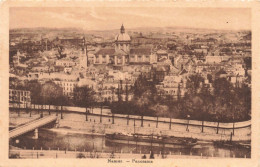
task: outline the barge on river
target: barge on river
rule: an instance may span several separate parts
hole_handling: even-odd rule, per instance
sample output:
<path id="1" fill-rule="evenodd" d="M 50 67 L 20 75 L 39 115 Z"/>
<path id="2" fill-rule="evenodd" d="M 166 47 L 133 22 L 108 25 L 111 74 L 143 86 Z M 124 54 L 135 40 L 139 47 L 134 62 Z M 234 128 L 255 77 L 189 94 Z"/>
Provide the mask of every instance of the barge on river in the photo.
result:
<path id="1" fill-rule="evenodd" d="M 146 146 L 155 146 L 171 148 L 190 148 L 196 145 L 197 143 L 197 139 L 189 138 L 185 138 L 170 136 L 157 136 L 153 135 L 133 134 L 127 134 L 117 133 L 113 133 L 111 134 L 107 134 L 105 135 L 106 139 L 107 142 L 123 144 L 139 145 Z"/>

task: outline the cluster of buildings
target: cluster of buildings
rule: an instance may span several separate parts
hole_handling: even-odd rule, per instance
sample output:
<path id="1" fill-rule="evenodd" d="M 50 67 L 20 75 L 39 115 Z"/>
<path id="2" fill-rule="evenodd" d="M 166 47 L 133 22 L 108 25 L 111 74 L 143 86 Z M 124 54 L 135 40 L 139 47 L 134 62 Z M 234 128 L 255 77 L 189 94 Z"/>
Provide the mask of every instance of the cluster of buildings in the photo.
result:
<path id="1" fill-rule="evenodd" d="M 9 89 L 9 102 L 12 103 L 28 104 L 31 104 L 31 93 L 30 91 L 22 90 Z"/>
<path id="2" fill-rule="evenodd" d="M 145 76 L 149 80 L 156 83 L 159 94 L 163 96 L 172 96 L 176 98 L 184 96 L 186 89 L 186 85 L 190 75 L 199 74 L 204 78 L 204 84 L 211 88 L 213 80 L 217 78 L 224 77 L 236 86 L 240 86 L 245 83 L 250 76 L 251 70 L 249 66 L 245 63 L 244 58 L 251 58 L 251 45 L 249 43 L 250 39 L 241 39 L 231 45 L 226 44 L 221 38 L 223 34 L 216 37 L 214 33 L 211 38 L 195 35 L 184 38 L 182 33 L 179 38 L 174 35 L 174 40 L 171 39 L 169 43 L 159 44 L 157 39 L 153 38 L 149 39 L 149 44 L 135 45 L 141 41 L 146 41 L 148 38 L 138 36 L 133 39 L 127 34 L 122 24 L 119 34 L 115 36 L 113 44 L 105 41 L 108 45 L 104 47 L 88 44 L 85 37 L 67 41 L 72 43 L 78 47 L 65 48 L 66 40 L 62 39 L 59 46 L 49 49 L 46 41 L 46 50 L 28 54 L 17 49 L 17 53 L 13 55 L 10 69 L 11 77 L 15 77 L 21 80 L 37 80 L 43 84 L 47 81 L 52 81 L 63 88 L 63 94 L 69 98 L 73 98 L 73 93 L 76 86 L 87 86 L 95 91 L 97 101 L 117 101 L 120 95 L 124 101 L 133 99 L 133 94 L 132 89 L 137 78 L 141 75 Z M 29 93 L 27 91 L 26 96 L 19 96 L 22 102 L 27 101 Z M 10 101 L 14 101 L 14 97 L 19 97 L 14 93 L 10 93 Z M 52 44 L 52 46 L 60 40 L 56 38 Z M 155 45 L 151 45 L 152 41 L 156 41 Z M 249 81 L 247 84 L 251 86 Z M 181 38 L 183 40 L 177 41 Z"/>

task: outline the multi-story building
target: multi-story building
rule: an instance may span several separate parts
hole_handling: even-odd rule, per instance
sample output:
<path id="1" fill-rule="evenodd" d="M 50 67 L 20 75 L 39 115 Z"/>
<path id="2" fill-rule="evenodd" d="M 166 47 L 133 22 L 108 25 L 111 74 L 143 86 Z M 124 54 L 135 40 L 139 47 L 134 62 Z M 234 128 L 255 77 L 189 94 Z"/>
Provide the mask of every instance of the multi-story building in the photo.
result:
<path id="1" fill-rule="evenodd" d="M 182 76 L 177 76 L 177 75 L 175 76 L 165 76 L 165 77 L 162 83 L 161 83 L 162 85 L 158 87 L 161 92 L 166 95 L 170 95 L 174 97 L 175 98 L 179 97 L 177 96 L 183 97 L 185 92 L 185 86 L 186 82 L 183 78 Z"/>
<path id="2" fill-rule="evenodd" d="M 78 65 L 77 64 L 77 63 L 68 59 L 60 59 L 62 60 L 58 60 L 55 62 L 56 66 L 71 67 Z"/>
<path id="3" fill-rule="evenodd" d="M 102 86 L 99 90 L 99 100 L 102 101 L 110 101 L 108 102 L 118 101 L 120 95 L 121 100 L 124 101 L 131 101 L 133 97 L 133 93 L 129 91 L 131 90 L 132 85 L 124 82 L 122 84 L 114 83 L 107 84 Z"/>
<path id="4" fill-rule="evenodd" d="M 222 56 L 213 56 L 210 55 L 206 56 L 206 62 L 209 63 L 221 63 L 222 61 Z"/>
<path id="5" fill-rule="evenodd" d="M 31 92 L 29 91 L 23 90 L 9 89 L 9 102 L 12 103 L 28 104 L 32 103 L 31 102 Z"/>
<path id="6" fill-rule="evenodd" d="M 74 91 L 75 87 L 79 84 L 78 83 L 77 81 L 71 81 L 67 80 L 59 81 L 58 82 L 57 80 L 53 82 L 55 83 L 61 87 L 62 87 L 63 91 L 63 95 L 68 96 L 66 97 L 72 98 L 73 96 Z"/>

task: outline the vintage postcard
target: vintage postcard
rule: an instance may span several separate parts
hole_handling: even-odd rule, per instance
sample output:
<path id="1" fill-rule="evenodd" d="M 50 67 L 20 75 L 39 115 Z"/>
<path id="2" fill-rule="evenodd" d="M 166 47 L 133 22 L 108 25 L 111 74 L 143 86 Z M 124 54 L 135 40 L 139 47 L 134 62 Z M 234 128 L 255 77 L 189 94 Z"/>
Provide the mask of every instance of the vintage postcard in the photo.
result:
<path id="1" fill-rule="evenodd" d="M 0 69 L 1 111 L 0 133 L 1 139 L 0 166 L 177 166 L 259 166 L 259 149 L 259 99 L 258 68 L 260 52 L 259 18 L 260 14 L 260 2 L 253 1 L 104 1 L 6 1 L 1 3 L 1 65 Z"/>

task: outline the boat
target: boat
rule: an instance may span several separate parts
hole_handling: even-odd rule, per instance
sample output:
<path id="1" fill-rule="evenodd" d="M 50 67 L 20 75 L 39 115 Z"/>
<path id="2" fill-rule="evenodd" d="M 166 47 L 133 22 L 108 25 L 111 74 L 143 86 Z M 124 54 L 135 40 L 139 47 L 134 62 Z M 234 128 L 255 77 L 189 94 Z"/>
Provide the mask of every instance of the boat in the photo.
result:
<path id="1" fill-rule="evenodd" d="M 219 147 L 237 148 L 242 148 L 251 149 L 251 144 L 247 142 L 240 142 L 224 141 L 214 141 L 214 145 L 218 146 Z"/>
<path id="2" fill-rule="evenodd" d="M 197 143 L 197 139 L 189 138 L 185 138 L 170 136 L 158 136 L 151 134 L 152 135 L 136 134 L 127 134 L 117 133 L 113 133 L 111 134 L 107 134 L 105 135 L 106 139 L 107 142 L 111 142 L 115 143 L 126 144 L 149 146 L 154 146 L 172 148 L 190 148 L 196 145 Z"/>

